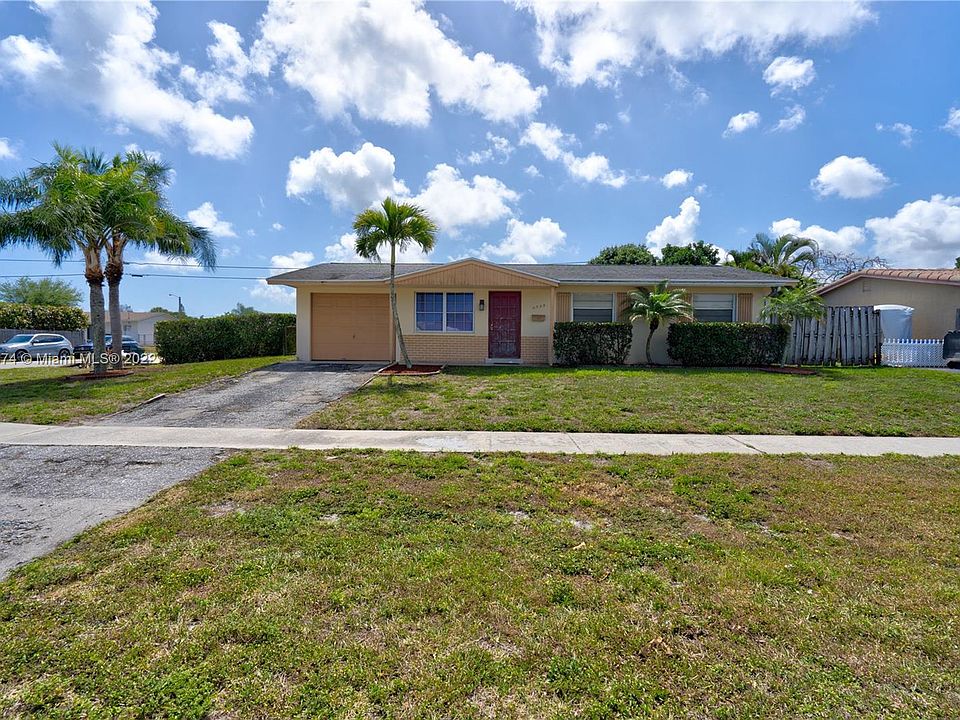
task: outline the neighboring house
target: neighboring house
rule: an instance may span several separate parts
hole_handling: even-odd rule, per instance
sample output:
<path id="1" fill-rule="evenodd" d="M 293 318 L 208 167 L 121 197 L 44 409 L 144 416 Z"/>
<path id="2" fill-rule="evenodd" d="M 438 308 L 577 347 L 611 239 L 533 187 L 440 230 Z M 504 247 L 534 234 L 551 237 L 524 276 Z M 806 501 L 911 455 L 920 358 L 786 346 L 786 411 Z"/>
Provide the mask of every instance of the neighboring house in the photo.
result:
<path id="1" fill-rule="evenodd" d="M 870 269 L 853 273 L 823 287 L 818 291 L 828 306 L 880 305 L 889 304 L 902 305 L 914 308 L 912 323 L 914 339 L 940 339 L 949 331 L 960 328 L 960 269 Z"/>
<path id="2" fill-rule="evenodd" d="M 162 321 L 177 319 L 173 313 L 153 312 L 121 311 L 122 334 L 131 337 L 142 345 L 154 345 L 155 324 Z M 111 323 L 109 313 L 107 313 L 105 325 L 107 334 L 111 333 Z M 88 326 L 86 334 L 89 340 L 90 330 Z"/>
<path id="3" fill-rule="evenodd" d="M 731 267 L 532 264 L 495 264 L 473 258 L 444 264 L 397 264 L 398 309 L 402 331 L 411 360 L 418 363 L 483 364 L 490 362 L 551 363 L 554 322 L 569 321 L 608 321 L 624 319 L 628 293 L 642 286 L 650 287 L 662 280 L 689 291 L 698 319 L 714 321 L 757 321 L 763 299 L 774 287 L 796 284 L 793 280 Z M 389 265 L 376 263 L 326 263 L 274 276 L 267 282 L 296 288 L 297 328 L 297 355 L 299 360 L 343 360 L 390 361 L 398 358 L 389 303 Z M 628 363 L 642 363 L 646 324 L 637 322 Z M 668 363 L 665 327 L 654 338 L 655 361 Z"/>

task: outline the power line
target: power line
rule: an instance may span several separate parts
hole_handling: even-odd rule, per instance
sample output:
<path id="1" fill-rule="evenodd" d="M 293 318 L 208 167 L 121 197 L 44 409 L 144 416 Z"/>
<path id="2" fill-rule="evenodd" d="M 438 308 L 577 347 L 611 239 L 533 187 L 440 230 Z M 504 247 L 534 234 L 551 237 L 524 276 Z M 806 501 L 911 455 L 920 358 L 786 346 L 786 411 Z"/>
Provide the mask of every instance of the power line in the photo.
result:
<path id="1" fill-rule="evenodd" d="M 224 265 L 218 264 L 216 268 L 235 269 L 256 269 L 280 271 L 290 271 L 304 268 L 298 267 L 257 266 L 255 265 Z M 124 265 L 147 266 L 170 267 L 173 263 L 141 261 L 124 261 Z M 38 259 L 1 258 L 0 262 L 50 263 L 50 260 Z M 63 263 L 84 263 L 84 260 L 64 260 Z"/>
<path id="2" fill-rule="evenodd" d="M 128 273 L 127 277 L 145 278 L 148 277 L 158 277 L 188 279 L 223 280 L 265 280 L 269 277 L 261 276 L 233 276 L 211 275 L 195 275 L 172 273 Z M 84 273 L 57 273 L 59 274 L 0 275 L 0 279 L 15 279 L 23 277 L 32 279 L 45 278 L 84 277 Z"/>

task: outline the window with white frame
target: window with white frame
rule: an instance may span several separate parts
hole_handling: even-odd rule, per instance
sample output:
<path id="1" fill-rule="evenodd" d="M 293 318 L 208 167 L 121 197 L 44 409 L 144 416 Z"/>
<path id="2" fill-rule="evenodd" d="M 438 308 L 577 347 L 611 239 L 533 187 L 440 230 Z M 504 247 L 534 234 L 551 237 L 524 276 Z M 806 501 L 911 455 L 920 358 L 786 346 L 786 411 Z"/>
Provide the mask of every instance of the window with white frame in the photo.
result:
<path id="1" fill-rule="evenodd" d="M 610 293 L 573 293 L 572 303 L 573 309 L 572 316 L 573 322 L 613 322 L 614 318 L 614 295 Z"/>
<path id="2" fill-rule="evenodd" d="M 694 320 L 702 322 L 733 322 L 735 318 L 735 294 L 694 293 L 692 299 L 694 311 Z"/>
<path id="3" fill-rule="evenodd" d="M 417 292 L 415 298 L 415 321 L 417 330 L 427 332 L 474 332 L 474 313 L 473 292 L 465 292 L 446 293 L 438 292 Z"/>

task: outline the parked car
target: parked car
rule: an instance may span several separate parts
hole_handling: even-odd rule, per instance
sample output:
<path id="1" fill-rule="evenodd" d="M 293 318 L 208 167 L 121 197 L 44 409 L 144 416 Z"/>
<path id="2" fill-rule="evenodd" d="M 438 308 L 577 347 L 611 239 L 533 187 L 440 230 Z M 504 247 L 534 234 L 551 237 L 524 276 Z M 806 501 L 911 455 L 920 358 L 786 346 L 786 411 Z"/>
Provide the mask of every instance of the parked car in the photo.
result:
<path id="1" fill-rule="evenodd" d="M 131 337 L 124 335 L 122 338 L 122 352 L 132 363 L 139 363 L 145 352 L 141 345 Z M 74 347 L 74 355 L 79 358 L 93 353 L 93 345 L 92 341 L 86 341 Z M 108 334 L 105 338 L 106 349 L 108 353 L 111 351 L 112 341 L 112 336 Z"/>
<path id="2" fill-rule="evenodd" d="M 960 330 L 946 332 L 943 343 L 943 351 L 942 356 L 945 361 L 948 368 L 955 369 L 960 369 Z"/>
<path id="3" fill-rule="evenodd" d="M 73 355 L 74 350 L 70 342 L 63 335 L 43 333 L 25 333 L 16 335 L 0 345 L 0 357 L 7 358 L 12 357 L 18 361 L 23 361 L 29 358 L 50 357 L 57 357 L 61 360 L 67 360 Z"/>

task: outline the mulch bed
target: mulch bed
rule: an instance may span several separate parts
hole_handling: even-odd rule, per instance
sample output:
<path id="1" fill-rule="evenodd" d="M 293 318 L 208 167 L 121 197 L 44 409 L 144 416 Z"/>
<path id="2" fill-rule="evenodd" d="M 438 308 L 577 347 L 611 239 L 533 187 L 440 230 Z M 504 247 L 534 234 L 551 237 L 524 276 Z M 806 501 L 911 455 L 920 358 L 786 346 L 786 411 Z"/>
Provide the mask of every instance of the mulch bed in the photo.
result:
<path id="1" fill-rule="evenodd" d="M 402 364 L 394 364 L 378 371 L 378 375 L 397 375 L 416 376 L 433 375 L 438 374 L 442 371 L 444 366 L 440 365 L 427 365 L 415 364 L 409 368 Z"/>

